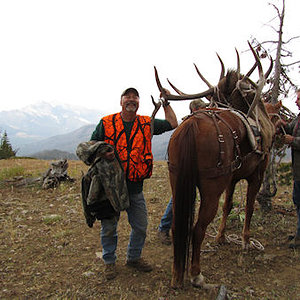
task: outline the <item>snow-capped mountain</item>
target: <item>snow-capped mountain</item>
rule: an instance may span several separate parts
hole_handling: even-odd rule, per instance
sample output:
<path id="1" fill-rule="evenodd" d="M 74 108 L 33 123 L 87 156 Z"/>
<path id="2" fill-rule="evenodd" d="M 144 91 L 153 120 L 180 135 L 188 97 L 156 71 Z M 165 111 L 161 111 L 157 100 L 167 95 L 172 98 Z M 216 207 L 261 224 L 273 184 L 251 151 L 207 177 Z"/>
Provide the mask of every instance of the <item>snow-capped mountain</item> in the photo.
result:
<path id="1" fill-rule="evenodd" d="M 28 106 L 19 110 L 3 111 L 0 112 L 0 133 L 7 132 L 8 138 L 14 150 L 17 150 L 17 156 L 24 156 L 43 157 L 47 159 L 44 153 L 45 151 L 52 152 L 63 151 L 70 154 L 74 154 L 79 143 L 89 140 L 93 131 L 101 118 L 110 112 L 90 110 L 83 107 L 75 107 L 68 105 L 55 105 L 42 102 L 38 104 Z M 172 132 L 167 132 L 163 134 L 153 137 L 153 155 L 156 160 L 162 160 L 166 159 L 167 145 Z"/>
<path id="2" fill-rule="evenodd" d="M 102 116 L 108 113 L 99 110 L 99 111 L 64 104 L 62 105 L 55 105 L 44 102 L 40 102 L 40 103 L 28 106 L 18 110 L 2 111 L 0 113 L 0 133 L 6 131 L 9 139 L 14 148 L 22 148 L 23 145 L 42 140 L 54 136 L 68 133 L 86 125 L 93 124 L 97 124 Z"/>
<path id="3" fill-rule="evenodd" d="M 90 140 L 92 133 L 96 126 L 96 124 L 81 126 L 80 128 L 68 133 L 47 138 L 37 142 L 33 142 L 22 146 L 19 150 L 17 154 L 19 156 L 30 156 L 39 158 L 50 159 L 52 150 L 55 154 L 58 150 L 71 154 L 75 155 L 77 147 L 79 143 L 84 142 Z M 165 160 L 167 156 L 167 148 L 168 142 L 173 131 L 172 131 L 159 135 L 153 136 L 152 143 L 152 149 L 153 155 L 155 160 Z M 49 151 L 46 155 L 45 151 Z M 65 156 L 60 158 L 66 158 Z"/>

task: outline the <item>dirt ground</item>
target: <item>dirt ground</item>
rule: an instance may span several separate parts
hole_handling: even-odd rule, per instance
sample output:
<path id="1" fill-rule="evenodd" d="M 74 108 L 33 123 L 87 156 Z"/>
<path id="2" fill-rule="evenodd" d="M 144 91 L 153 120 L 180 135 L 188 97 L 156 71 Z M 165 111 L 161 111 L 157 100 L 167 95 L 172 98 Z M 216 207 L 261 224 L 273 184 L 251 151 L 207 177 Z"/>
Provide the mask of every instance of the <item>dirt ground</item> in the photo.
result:
<path id="1" fill-rule="evenodd" d="M 118 258 L 117 263 L 118 277 L 108 282 L 103 275 L 104 268 L 101 258 L 101 247 L 99 237 L 100 225 L 98 221 L 92 229 L 86 225 L 81 206 L 80 183 L 81 172 L 88 168 L 78 161 L 70 161 L 68 174 L 76 179 L 75 183 L 65 183 L 54 189 L 43 190 L 39 183 L 18 186 L 15 181 L 1 180 L 0 185 L 0 299 L 7 299 L 184 299 L 216 299 L 220 289 L 209 290 L 199 289 L 192 286 L 186 277 L 184 289 L 175 290 L 170 287 L 172 256 L 172 247 L 161 244 L 157 237 L 157 227 L 170 196 L 167 167 L 166 162 L 155 162 L 153 176 L 145 182 L 144 192 L 148 207 L 149 217 L 148 235 L 143 255 L 155 268 L 151 273 L 141 273 L 125 267 L 126 250 L 130 228 L 127 222 L 126 213 L 122 213 L 119 228 Z M 266 215 L 262 215 L 257 205 L 251 224 L 251 235 L 264 249 L 254 247 L 247 252 L 243 252 L 240 244 L 233 239 L 233 234 L 240 236 L 242 230 L 244 193 L 241 184 L 235 194 L 235 208 L 229 220 L 227 234 L 230 243 L 220 246 L 215 244 L 214 239 L 221 209 L 214 221 L 209 227 L 204 241 L 201 255 L 202 271 L 208 282 L 221 285 L 227 290 L 227 299 L 300 299 L 300 250 L 288 249 L 287 236 L 293 233 L 296 225 L 296 216 L 291 199 L 291 186 L 280 187 L 273 203 L 273 211 Z M 50 162 L 44 161 L 19 159 L 19 160 L 0 160 L 0 171 L 18 166 L 23 170 L 23 175 L 34 177 L 46 171 Z"/>

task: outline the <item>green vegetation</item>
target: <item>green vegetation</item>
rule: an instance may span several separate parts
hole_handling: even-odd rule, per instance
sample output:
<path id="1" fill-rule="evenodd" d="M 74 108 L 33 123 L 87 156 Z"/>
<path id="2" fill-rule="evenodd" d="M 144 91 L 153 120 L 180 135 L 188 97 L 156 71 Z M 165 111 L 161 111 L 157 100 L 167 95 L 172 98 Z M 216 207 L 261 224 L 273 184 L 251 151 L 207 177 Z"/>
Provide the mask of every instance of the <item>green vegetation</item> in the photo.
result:
<path id="1" fill-rule="evenodd" d="M 56 214 L 51 214 L 53 215 L 48 215 L 44 217 L 43 216 L 43 220 L 44 224 L 48 225 L 52 225 L 56 223 L 62 219 L 62 217 L 61 216 Z"/>
<path id="2" fill-rule="evenodd" d="M 9 141 L 6 131 L 5 130 L 3 134 L 0 133 L 0 138 L 1 136 L 0 143 L 0 159 L 6 159 L 11 157 L 15 157 L 17 150 L 13 150 L 12 146 Z"/>
<path id="3" fill-rule="evenodd" d="M 290 162 L 288 163 L 281 163 L 278 168 L 278 172 L 277 177 L 278 175 L 277 181 L 278 179 L 278 184 L 282 186 L 286 185 L 290 185 L 292 182 L 293 177 L 292 176 L 292 167 Z"/>
<path id="4" fill-rule="evenodd" d="M 16 167 L 5 168 L 1 169 L 0 172 L 0 180 L 9 179 L 10 179 L 17 176 L 24 176 L 25 172 L 25 171 L 24 167 L 20 166 L 14 166 Z"/>

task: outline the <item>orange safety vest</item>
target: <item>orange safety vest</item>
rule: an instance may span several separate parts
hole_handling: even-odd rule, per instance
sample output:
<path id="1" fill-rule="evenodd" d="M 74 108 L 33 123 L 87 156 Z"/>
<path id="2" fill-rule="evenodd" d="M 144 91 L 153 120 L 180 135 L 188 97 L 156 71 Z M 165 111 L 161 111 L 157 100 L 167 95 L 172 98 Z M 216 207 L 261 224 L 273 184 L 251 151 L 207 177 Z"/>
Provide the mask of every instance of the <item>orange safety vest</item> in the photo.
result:
<path id="1" fill-rule="evenodd" d="M 129 141 L 127 141 L 123 123 L 120 113 L 116 113 L 102 118 L 104 129 L 104 141 L 112 145 L 114 145 L 118 154 L 127 178 L 131 181 L 137 182 L 149 177 L 152 175 L 153 159 L 151 148 L 151 118 L 147 116 L 143 116 L 137 115 L 131 131 Z"/>

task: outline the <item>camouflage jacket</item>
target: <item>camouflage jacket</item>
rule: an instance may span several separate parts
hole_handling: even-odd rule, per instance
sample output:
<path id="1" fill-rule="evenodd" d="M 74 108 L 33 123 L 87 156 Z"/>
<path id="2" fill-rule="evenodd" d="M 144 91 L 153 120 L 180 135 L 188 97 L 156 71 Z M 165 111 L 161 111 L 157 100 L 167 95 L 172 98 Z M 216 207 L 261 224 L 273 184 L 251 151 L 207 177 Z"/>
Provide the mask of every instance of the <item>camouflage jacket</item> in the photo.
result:
<path id="1" fill-rule="evenodd" d="M 129 207 L 129 199 L 124 172 L 115 152 L 115 159 L 111 161 L 103 158 L 103 154 L 114 149 L 111 145 L 101 141 L 94 143 L 88 142 L 80 143 L 77 148 L 76 153 L 80 160 L 81 160 L 90 167 L 87 173 L 83 176 L 81 184 L 82 203 L 85 217 L 88 225 L 92 227 L 96 218 L 99 219 L 110 218 L 118 214 Z"/>

